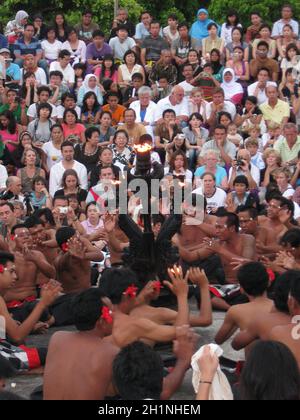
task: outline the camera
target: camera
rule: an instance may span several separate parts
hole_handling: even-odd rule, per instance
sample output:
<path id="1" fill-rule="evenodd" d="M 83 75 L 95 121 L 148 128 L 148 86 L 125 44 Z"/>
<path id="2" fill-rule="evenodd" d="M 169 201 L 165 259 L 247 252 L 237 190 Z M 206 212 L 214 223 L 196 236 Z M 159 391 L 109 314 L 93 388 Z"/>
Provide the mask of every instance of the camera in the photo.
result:
<path id="1" fill-rule="evenodd" d="M 244 161 L 241 159 L 237 159 L 236 163 L 237 161 L 237 166 L 240 167 L 244 166 Z"/>
<path id="2" fill-rule="evenodd" d="M 59 207 L 60 213 L 61 214 L 67 214 L 69 209 L 68 207 Z"/>

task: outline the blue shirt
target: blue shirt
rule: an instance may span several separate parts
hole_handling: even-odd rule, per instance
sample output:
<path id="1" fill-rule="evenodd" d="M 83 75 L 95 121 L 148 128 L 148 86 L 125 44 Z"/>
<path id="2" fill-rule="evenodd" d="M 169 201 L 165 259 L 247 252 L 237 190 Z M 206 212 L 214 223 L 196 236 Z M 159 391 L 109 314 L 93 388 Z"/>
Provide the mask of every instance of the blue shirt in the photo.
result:
<path id="1" fill-rule="evenodd" d="M 219 187 L 221 186 L 222 181 L 227 175 L 226 170 L 222 167 L 218 165 L 217 166 L 217 170 L 215 174 L 216 180 L 216 186 Z M 201 177 L 206 171 L 206 166 L 200 166 L 195 172 L 195 177 Z"/>
<path id="2" fill-rule="evenodd" d="M 31 54 L 35 56 L 39 53 L 43 53 L 42 52 L 41 42 L 37 39 L 33 37 L 30 43 L 31 44 L 25 44 L 24 40 L 24 36 L 15 42 L 14 46 L 14 52 L 15 54 L 19 54 L 22 56 L 29 54 Z"/>
<path id="3" fill-rule="evenodd" d="M 4 35 L 0 34 L 0 49 L 4 48 L 8 48 L 8 42 L 7 38 Z"/>
<path id="4" fill-rule="evenodd" d="M 6 74 L 12 78 L 12 80 L 21 80 L 21 72 L 20 68 L 17 64 L 13 63 L 11 63 L 9 67 L 6 70 Z"/>

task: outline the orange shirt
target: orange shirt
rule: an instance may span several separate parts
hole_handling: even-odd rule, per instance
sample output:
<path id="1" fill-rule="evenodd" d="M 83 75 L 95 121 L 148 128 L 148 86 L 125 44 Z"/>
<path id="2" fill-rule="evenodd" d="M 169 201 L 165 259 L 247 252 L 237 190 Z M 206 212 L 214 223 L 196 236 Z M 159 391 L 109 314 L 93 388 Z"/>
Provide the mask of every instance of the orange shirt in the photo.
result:
<path id="1" fill-rule="evenodd" d="M 124 112 L 126 109 L 125 107 L 121 105 L 117 105 L 116 111 L 112 112 L 109 105 L 108 104 L 102 107 L 102 111 L 107 111 L 111 113 L 112 115 L 112 125 L 113 127 L 117 126 L 120 122 L 122 123 L 124 119 L 123 116 L 124 116 Z"/>

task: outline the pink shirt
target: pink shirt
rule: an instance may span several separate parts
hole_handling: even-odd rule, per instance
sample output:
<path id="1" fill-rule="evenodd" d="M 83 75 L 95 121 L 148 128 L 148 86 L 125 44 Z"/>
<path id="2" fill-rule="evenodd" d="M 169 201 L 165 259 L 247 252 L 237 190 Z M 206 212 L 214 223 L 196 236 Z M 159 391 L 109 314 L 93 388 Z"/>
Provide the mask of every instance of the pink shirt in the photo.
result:
<path id="1" fill-rule="evenodd" d="M 62 123 L 62 125 L 64 137 L 66 140 L 70 135 L 74 135 L 79 137 L 80 138 L 81 138 L 81 134 L 85 132 L 85 128 L 83 124 L 77 123 L 76 123 L 75 127 L 71 129 L 64 123 Z"/>
<path id="2" fill-rule="evenodd" d="M 13 152 L 16 148 L 18 144 L 18 133 L 16 132 L 15 134 L 11 134 L 6 130 L 0 130 L 0 135 L 2 138 L 3 143 L 4 143 L 10 152 Z M 8 141 L 10 141 L 16 144 L 16 146 L 14 146 L 8 143 Z"/>
<path id="3" fill-rule="evenodd" d="M 87 234 L 89 235 L 93 233 L 97 230 L 104 227 L 104 224 L 102 220 L 100 218 L 98 225 L 96 226 L 92 225 L 89 221 L 89 220 L 82 221 L 81 224 L 83 227 L 86 233 Z"/>

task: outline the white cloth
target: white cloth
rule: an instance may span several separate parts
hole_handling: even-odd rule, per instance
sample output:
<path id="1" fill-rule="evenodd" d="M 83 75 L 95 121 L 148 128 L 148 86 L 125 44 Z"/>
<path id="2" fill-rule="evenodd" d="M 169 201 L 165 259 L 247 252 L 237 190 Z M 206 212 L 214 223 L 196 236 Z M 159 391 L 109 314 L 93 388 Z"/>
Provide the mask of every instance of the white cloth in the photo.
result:
<path id="1" fill-rule="evenodd" d="M 60 149 L 58 149 L 54 146 L 52 141 L 50 141 L 46 143 L 41 147 L 47 156 L 47 166 L 49 170 L 56 164 L 60 162 L 62 159 L 62 154 Z"/>
<path id="2" fill-rule="evenodd" d="M 32 117 L 33 119 L 37 118 L 37 110 L 39 105 L 38 103 L 34 103 L 30 105 L 27 111 L 27 115 L 28 117 Z M 49 102 L 48 103 L 52 108 L 51 118 L 57 118 L 57 111 L 56 106 Z"/>
<path id="3" fill-rule="evenodd" d="M 260 105 L 266 102 L 268 99 L 266 95 L 266 91 L 260 89 L 257 95 L 258 105 Z M 259 82 L 256 82 L 248 86 L 247 90 L 248 92 L 248 96 L 254 96 L 254 93 Z M 273 86 L 277 86 L 276 82 L 268 81 L 267 80 L 266 87 Z"/>
<path id="4" fill-rule="evenodd" d="M 151 135 L 153 139 L 154 137 L 153 132 L 153 128 L 155 121 L 155 113 L 157 105 L 152 101 L 151 100 L 147 109 L 144 121 L 150 124 L 147 126 L 145 126 L 147 133 Z M 139 100 L 132 103 L 131 102 L 130 108 L 135 110 L 136 114 L 136 123 L 141 123 L 141 115 L 140 117 L 141 111 L 141 104 Z"/>
<path id="5" fill-rule="evenodd" d="M 222 189 L 216 186 L 216 190 L 213 196 L 209 197 L 208 196 L 204 194 L 207 202 L 207 212 L 210 213 L 213 209 L 217 209 L 221 207 L 225 207 L 226 201 L 227 196 L 225 191 Z M 194 190 L 193 189 L 193 194 L 196 194 L 203 195 L 203 189 L 204 188 L 200 187 Z"/>
<path id="6" fill-rule="evenodd" d="M 226 377 L 219 366 L 216 373 L 210 390 L 209 401 L 220 400 L 228 401 L 233 400 L 233 394 L 229 383 Z M 194 389 L 197 394 L 199 386 L 199 382 L 201 379 L 201 373 L 198 364 L 198 359 L 202 356 L 205 346 L 202 346 L 192 357 L 191 364 L 193 372 L 192 382 Z M 212 354 L 216 354 L 220 358 L 223 354 L 223 350 L 219 346 L 214 344 L 210 344 L 209 346 Z"/>
<path id="7" fill-rule="evenodd" d="M 187 98 L 183 98 L 183 99 L 180 104 L 172 105 L 169 97 L 168 97 L 159 101 L 156 106 L 155 118 L 155 122 L 162 118 L 163 112 L 168 109 L 173 109 L 176 115 L 177 116 L 185 116 L 189 117 L 189 111 L 188 102 Z"/>
<path id="8" fill-rule="evenodd" d="M 63 119 L 63 116 L 66 109 L 61 105 L 59 105 L 56 110 L 57 110 L 57 118 L 59 119 Z M 77 114 L 79 120 L 81 116 L 81 108 L 78 106 L 74 107 Z"/>
<path id="9" fill-rule="evenodd" d="M 257 167 L 253 164 L 251 164 L 250 173 L 253 179 L 259 188 L 260 184 L 260 171 L 258 167 Z M 245 171 L 244 173 L 241 169 L 238 169 L 236 173 L 236 176 L 245 175 Z M 232 171 L 232 166 L 229 171 L 229 179 L 231 179 Z"/>
<path id="10" fill-rule="evenodd" d="M 74 52 L 71 46 L 69 41 L 66 41 L 62 44 L 61 49 L 63 50 L 67 50 L 71 53 L 71 57 L 75 58 L 74 64 L 76 62 L 80 62 L 85 63 L 86 59 L 86 45 L 84 41 L 80 40 L 79 40 L 77 49 Z"/>
<path id="11" fill-rule="evenodd" d="M 6 187 L 6 183 L 8 176 L 7 170 L 6 170 L 5 166 L 4 166 L 0 164 L 0 189 L 5 189 Z"/>
<path id="12" fill-rule="evenodd" d="M 223 84 L 222 82 L 221 87 L 224 91 L 225 95 L 225 100 L 229 100 L 234 96 L 238 94 L 242 94 L 243 93 L 243 89 L 241 85 L 241 84 L 236 82 L 235 72 L 230 68 L 226 68 L 223 72 Z M 225 82 L 224 77 L 226 73 L 230 73 L 232 76 L 232 80 L 229 82 Z"/>
<path id="13" fill-rule="evenodd" d="M 63 69 L 58 61 L 55 61 L 50 64 L 49 74 L 50 73 L 56 70 L 60 71 L 63 75 L 63 83 L 67 84 L 70 83 L 74 84 L 75 80 L 75 74 L 74 70 L 70 64 L 69 64 Z"/>
<path id="14" fill-rule="evenodd" d="M 50 43 L 48 40 L 44 40 L 41 42 L 41 46 L 44 53 L 46 59 L 51 60 L 56 60 L 58 59 L 58 55 L 62 48 L 62 42 L 58 41 L 60 40 L 55 40 L 54 43 Z"/>
<path id="15" fill-rule="evenodd" d="M 227 112 L 231 115 L 232 119 L 233 121 L 236 115 L 236 109 L 235 105 L 231 102 L 227 100 L 224 100 L 224 106 L 222 110 L 223 112 Z M 208 103 L 206 109 L 206 118 L 209 119 L 211 115 L 212 109 L 212 102 L 210 103 Z"/>
<path id="16" fill-rule="evenodd" d="M 61 184 L 62 178 L 65 171 L 66 170 L 63 165 L 61 161 L 53 166 L 52 167 L 50 171 L 49 187 L 49 191 L 51 196 L 54 197 L 55 192 L 62 187 Z M 76 161 L 74 161 L 73 169 L 76 171 L 79 179 L 80 187 L 83 189 L 87 190 L 88 188 L 87 170 L 85 166 L 82 164 Z"/>

